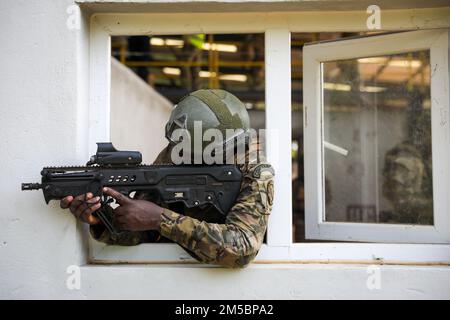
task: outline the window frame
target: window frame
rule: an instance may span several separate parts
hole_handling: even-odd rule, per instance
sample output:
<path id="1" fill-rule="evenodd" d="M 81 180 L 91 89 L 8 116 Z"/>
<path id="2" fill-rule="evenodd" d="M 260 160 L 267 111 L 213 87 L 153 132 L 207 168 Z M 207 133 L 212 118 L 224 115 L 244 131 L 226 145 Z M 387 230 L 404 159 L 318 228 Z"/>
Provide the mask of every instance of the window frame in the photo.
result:
<path id="1" fill-rule="evenodd" d="M 311 93 L 304 96 L 308 114 L 308 121 L 305 127 L 305 168 L 310 168 L 305 173 L 305 217 L 306 235 L 307 239 L 326 240 L 412 243 L 450 243 L 450 216 L 446 208 L 450 208 L 450 198 L 443 190 L 450 190 L 450 153 L 442 150 L 445 146 L 450 149 L 448 138 L 448 126 L 441 126 L 441 112 L 448 107 L 449 95 L 442 84 L 448 83 L 448 30 L 433 30 L 413 31 L 364 37 L 306 45 L 303 52 L 305 92 Z M 431 98 L 432 146 L 439 146 L 439 153 L 436 147 L 432 147 L 433 183 L 434 225 L 386 224 L 343 222 L 325 222 L 324 189 L 324 154 L 323 139 L 324 129 L 323 112 L 322 67 L 324 62 L 339 60 L 353 59 L 419 51 L 420 50 L 429 50 L 432 73 L 430 86 Z"/>
<path id="2" fill-rule="evenodd" d="M 292 243 L 291 165 L 291 56 L 290 37 L 291 32 L 319 32 L 343 30 L 350 31 L 365 31 L 366 11 L 356 12 L 289 12 L 268 14 L 264 12 L 250 13 L 147 13 L 143 14 L 127 13 L 95 13 L 90 16 L 89 31 L 89 71 L 88 116 L 87 155 L 95 153 L 95 141 L 109 141 L 110 89 L 110 37 L 118 35 L 168 35 L 184 33 L 265 33 L 266 115 L 266 129 L 275 132 L 274 136 L 284 137 L 280 140 L 269 140 L 267 144 L 268 159 L 276 169 L 274 206 L 268 226 L 267 243 L 263 245 L 255 261 L 257 263 L 294 263 L 325 262 L 376 263 L 380 262 L 413 263 L 450 263 L 450 245 L 432 245 L 348 243 Z M 89 237 L 89 263 L 179 263 L 186 264 L 195 263 L 177 244 L 143 244 L 133 247 L 108 246 L 98 242 Z M 387 30 L 398 30 L 406 28 L 416 28 L 417 24 L 411 24 L 410 15 L 402 11 L 384 13 Z M 429 17 L 429 11 L 410 12 L 419 16 Z M 323 14 L 331 16 L 326 23 L 321 22 Z"/>

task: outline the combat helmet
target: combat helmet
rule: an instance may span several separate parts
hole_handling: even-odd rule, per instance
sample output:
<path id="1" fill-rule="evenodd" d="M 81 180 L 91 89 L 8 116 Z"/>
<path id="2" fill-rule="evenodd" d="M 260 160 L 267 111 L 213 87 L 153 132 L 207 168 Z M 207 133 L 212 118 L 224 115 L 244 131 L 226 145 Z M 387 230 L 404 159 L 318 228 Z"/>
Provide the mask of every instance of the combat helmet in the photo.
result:
<path id="1" fill-rule="evenodd" d="M 244 104 L 234 95 L 224 90 L 216 89 L 201 89 L 193 92 L 182 98 L 174 108 L 168 121 L 165 128 L 165 135 L 169 142 L 175 144 L 179 142 L 173 140 L 173 132 L 177 129 L 185 129 L 193 140 L 195 123 L 201 123 L 202 133 L 209 129 L 218 129 L 222 134 L 223 138 L 220 142 L 225 149 L 234 141 L 239 138 L 245 137 L 246 142 L 250 128 L 249 116 Z M 211 142 L 202 140 L 202 149 Z M 226 129 L 233 129 L 235 134 L 231 134 Z"/>

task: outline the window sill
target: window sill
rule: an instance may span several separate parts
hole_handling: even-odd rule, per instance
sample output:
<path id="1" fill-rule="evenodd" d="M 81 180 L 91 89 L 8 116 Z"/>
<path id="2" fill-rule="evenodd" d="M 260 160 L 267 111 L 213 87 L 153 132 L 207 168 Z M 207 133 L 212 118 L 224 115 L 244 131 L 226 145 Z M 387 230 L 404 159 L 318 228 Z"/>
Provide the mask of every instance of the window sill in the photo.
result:
<path id="1" fill-rule="evenodd" d="M 450 265 L 450 245 L 412 244 L 389 244 L 367 243 L 297 243 L 288 247 L 263 245 L 254 263 L 259 265 L 268 264 L 272 265 L 281 264 L 374 264 L 397 265 Z M 192 266 L 198 263 L 176 244 L 143 244 L 132 247 L 108 246 L 91 239 L 90 243 L 91 253 L 89 261 L 93 264 L 170 264 Z"/>

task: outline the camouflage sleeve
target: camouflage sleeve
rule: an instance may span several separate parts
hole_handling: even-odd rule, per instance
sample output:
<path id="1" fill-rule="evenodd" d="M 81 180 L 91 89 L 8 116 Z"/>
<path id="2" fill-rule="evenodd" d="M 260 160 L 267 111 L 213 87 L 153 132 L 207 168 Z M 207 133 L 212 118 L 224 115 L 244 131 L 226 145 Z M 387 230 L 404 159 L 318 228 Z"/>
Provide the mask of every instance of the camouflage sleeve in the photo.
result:
<path id="1" fill-rule="evenodd" d="M 118 238 L 114 239 L 111 236 L 108 230 L 101 224 L 98 225 L 90 226 L 90 233 L 92 237 L 98 241 L 111 245 L 132 246 L 148 241 L 148 233 L 144 232 L 134 232 L 128 231 L 122 232 Z M 165 147 L 159 154 L 155 160 L 153 164 L 160 164 L 166 162 L 169 154 L 169 148 Z M 112 213 L 112 209 L 108 206 L 108 214 L 111 221 L 114 221 Z"/>
<path id="2" fill-rule="evenodd" d="M 250 165 L 244 173 L 241 189 L 236 202 L 228 214 L 224 224 L 206 223 L 193 218 L 181 215 L 169 210 L 164 210 L 159 232 L 164 236 L 179 244 L 200 261 L 230 267 L 243 267 L 247 265 L 255 258 L 262 244 L 267 227 L 268 219 L 272 207 L 273 195 L 273 168 L 267 164 Z"/>

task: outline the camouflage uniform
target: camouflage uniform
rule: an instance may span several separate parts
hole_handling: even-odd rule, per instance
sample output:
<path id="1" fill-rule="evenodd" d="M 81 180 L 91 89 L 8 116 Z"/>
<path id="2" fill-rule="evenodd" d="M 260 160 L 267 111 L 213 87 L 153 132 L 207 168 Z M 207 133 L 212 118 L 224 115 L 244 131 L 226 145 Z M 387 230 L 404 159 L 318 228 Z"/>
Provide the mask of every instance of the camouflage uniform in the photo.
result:
<path id="1" fill-rule="evenodd" d="M 389 222 L 420 224 L 433 224 L 432 180 L 431 163 L 431 159 L 424 159 L 421 152 L 410 143 L 401 143 L 386 154 L 385 158 L 383 195 L 393 203 L 394 212 Z"/>
<path id="2" fill-rule="evenodd" d="M 159 234 L 155 232 L 123 232 L 119 239 L 112 240 L 107 230 L 101 225 L 91 226 L 91 233 L 95 239 L 112 245 L 135 245 L 145 242 L 165 241 L 159 235 L 179 244 L 192 256 L 201 262 L 231 267 L 244 267 L 255 258 L 262 244 L 267 227 L 268 218 L 271 211 L 274 191 L 273 184 L 273 168 L 268 164 L 263 162 L 255 163 L 246 163 L 238 166 L 243 174 L 241 189 L 235 203 L 225 218 L 211 206 L 190 209 L 178 208 L 179 213 L 182 209 L 183 215 L 168 208 L 164 209 L 159 229 Z M 170 150 L 167 146 L 156 159 L 155 164 L 170 163 Z M 146 194 L 139 194 L 138 198 L 152 201 Z"/>

